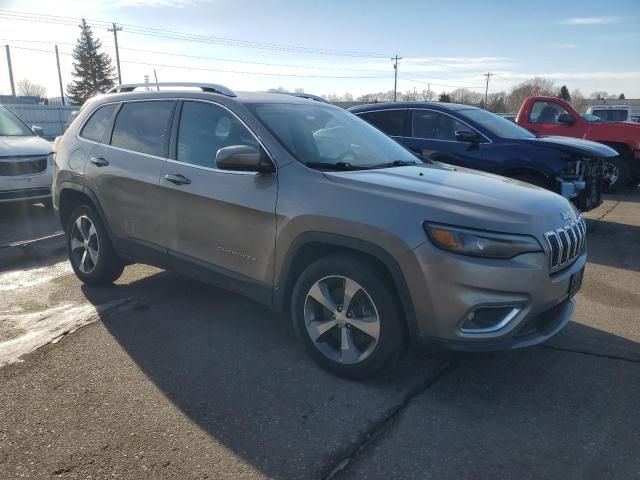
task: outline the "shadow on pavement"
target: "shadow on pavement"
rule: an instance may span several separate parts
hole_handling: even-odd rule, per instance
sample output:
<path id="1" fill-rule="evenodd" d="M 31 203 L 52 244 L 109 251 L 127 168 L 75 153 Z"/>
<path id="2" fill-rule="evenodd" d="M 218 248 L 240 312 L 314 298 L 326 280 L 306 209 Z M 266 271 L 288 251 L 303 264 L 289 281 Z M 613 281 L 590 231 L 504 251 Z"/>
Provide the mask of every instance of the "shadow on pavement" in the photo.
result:
<path id="1" fill-rule="evenodd" d="M 640 271 L 640 226 L 625 224 L 601 220 L 597 222 L 589 222 L 588 239 L 588 261 L 591 263 L 635 271 Z M 637 215 L 640 219 L 640 209 Z"/>
<path id="2" fill-rule="evenodd" d="M 362 441 L 368 431 L 417 391 L 421 391 L 443 369 L 444 361 L 427 358 L 412 350 L 398 370 L 383 377 L 360 383 L 345 381 L 327 374 L 313 364 L 299 346 L 288 323 L 284 317 L 240 296 L 164 272 L 129 284 L 109 289 L 82 288 L 89 301 L 99 304 L 117 297 L 141 297 L 141 305 L 134 316 L 103 318 L 104 326 L 163 394 L 206 433 L 270 478 L 320 478 L 354 445 Z M 591 355 L 555 352 L 559 355 L 573 355 L 572 372 L 557 367 L 550 372 L 538 360 L 554 354 L 547 349 L 531 349 L 527 353 L 517 352 L 460 356 L 455 358 L 457 376 L 468 377 L 467 368 L 476 371 L 469 382 L 493 384 L 503 401 L 491 400 L 497 393 L 478 403 L 482 388 L 474 393 L 447 374 L 447 382 L 455 382 L 461 390 L 459 395 L 452 390 L 439 403 L 440 412 L 429 409 L 411 414 L 423 417 L 450 415 L 447 401 L 455 401 L 456 409 L 468 413 L 438 420 L 448 443 L 433 446 L 434 430 L 420 430 L 412 440 L 414 450 L 428 445 L 453 462 L 464 461 L 468 454 L 451 446 L 453 432 L 468 430 L 467 417 L 471 414 L 476 420 L 497 415 L 495 409 L 513 397 L 521 406 L 510 406 L 519 411 L 513 419 L 504 418 L 505 425 L 512 425 L 517 442 L 513 438 L 504 461 L 517 464 L 519 456 L 527 457 L 532 444 L 547 436 L 557 438 L 558 432 L 552 420 L 558 411 L 567 412 L 579 401 L 599 406 L 592 412 L 584 405 L 578 410 L 585 418 L 575 418 L 571 427 L 561 431 L 568 456 L 589 447 L 582 433 L 575 430 L 593 415 L 601 415 L 600 407 L 608 395 L 605 385 L 609 378 L 580 376 L 580 385 L 588 399 L 574 389 L 581 359 L 593 360 Z M 565 334 L 579 337 L 581 343 L 615 342 L 622 349 L 640 357 L 638 344 L 586 326 L 575 324 Z M 525 399 L 529 389 L 552 402 L 546 409 Z M 416 465 L 404 478 L 422 478 L 429 470 L 426 457 L 425 465 Z M 540 420 L 538 429 L 520 428 L 516 422 L 534 415 Z M 476 441 L 501 442 L 488 429 Z M 504 374 L 514 369 L 514 362 L 518 363 L 523 376 Z M 405 455 L 397 452 L 394 461 L 401 462 Z M 429 398 L 431 389 L 414 400 Z M 473 367 L 488 362 L 490 369 Z M 412 422 L 405 412 L 402 416 L 404 422 Z M 629 384 L 627 393 L 639 386 Z"/>
<path id="3" fill-rule="evenodd" d="M 438 374 L 445 364 L 442 360 L 428 359 L 413 350 L 406 356 L 400 369 L 371 381 L 359 383 L 342 380 L 325 373 L 311 361 L 296 340 L 289 322 L 284 317 L 240 296 L 164 272 L 130 284 L 108 289 L 82 288 L 87 299 L 95 304 L 122 297 L 136 296 L 141 304 L 134 316 L 102 318 L 104 326 L 148 377 L 177 407 L 210 436 L 270 478 L 318 478 L 322 476 L 385 415 L 402 404 L 406 396 Z"/>
<path id="4" fill-rule="evenodd" d="M 61 230 L 59 222 L 52 210 L 45 208 L 43 204 L 17 203 L 9 203 L 5 204 L 0 204 L 0 245 L 21 241 L 25 241 L 50 235 Z"/>

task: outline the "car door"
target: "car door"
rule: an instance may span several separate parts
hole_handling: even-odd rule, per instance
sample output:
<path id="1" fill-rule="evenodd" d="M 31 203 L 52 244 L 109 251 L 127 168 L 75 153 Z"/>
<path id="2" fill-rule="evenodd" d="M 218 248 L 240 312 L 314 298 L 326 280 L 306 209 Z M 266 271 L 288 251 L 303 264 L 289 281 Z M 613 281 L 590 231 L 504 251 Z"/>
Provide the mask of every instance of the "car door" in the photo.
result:
<path id="1" fill-rule="evenodd" d="M 161 264 L 166 257 L 161 246 L 164 233 L 164 224 L 162 191 L 159 186 L 159 179 L 168 149 L 171 115 L 176 102 L 171 100 L 125 102 L 118 107 L 110 134 L 104 143 L 96 143 L 84 170 L 85 178 L 90 179 L 118 248 L 133 254 L 142 254 L 145 258 L 154 253 L 158 255 L 158 260 Z"/>
<path id="2" fill-rule="evenodd" d="M 428 109 L 410 109 L 408 118 L 409 136 L 402 140 L 405 145 L 423 158 L 449 164 L 462 166 L 480 170 L 491 171 L 496 167 L 487 151 L 488 139 L 465 123 L 446 113 Z M 459 140 L 458 132 L 473 134 L 477 140 L 473 142 Z"/>
<path id="3" fill-rule="evenodd" d="M 254 135 L 236 115 L 221 105 L 205 101 L 186 100 L 179 105 L 173 139 L 171 157 L 164 166 L 160 182 L 165 198 L 164 208 L 168 250 L 174 267 L 187 273 L 258 298 L 271 295 L 273 272 L 276 226 L 277 175 L 220 170 L 215 165 L 215 155 L 220 148 L 235 145 L 248 145 L 259 149 L 263 148 Z"/>
<path id="4" fill-rule="evenodd" d="M 565 115 L 573 118 L 569 112 L 560 104 L 552 101 L 535 101 L 532 106 L 527 119 L 528 123 L 527 128 L 534 134 L 548 136 L 552 135 L 567 136 L 577 136 L 576 119 L 574 119 L 574 124 L 563 123 L 559 121 L 560 115 Z"/>

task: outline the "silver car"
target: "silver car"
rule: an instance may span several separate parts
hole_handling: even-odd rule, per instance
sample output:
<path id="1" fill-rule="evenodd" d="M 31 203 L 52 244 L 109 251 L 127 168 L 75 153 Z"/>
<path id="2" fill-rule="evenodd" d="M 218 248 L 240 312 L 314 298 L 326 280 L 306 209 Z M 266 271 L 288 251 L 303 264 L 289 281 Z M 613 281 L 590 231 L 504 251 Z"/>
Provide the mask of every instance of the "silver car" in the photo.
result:
<path id="1" fill-rule="evenodd" d="M 29 128 L 21 119 L 4 107 L 0 105 L 0 203 L 23 201 L 40 202 L 50 205 L 51 197 L 53 150 L 51 143 L 39 137 L 34 131 L 38 127 Z"/>
<path id="2" fill-rule="evenodd" d="M 495 350 L 531 346 L 549 339 L 568 323 L 574 311 L 574 296 L 580 287 L 586 259 L 586 223 L 568 201 L 555 193 L 507 178 L 421 160 L 375 128 L 345 110 L 316 100 L 273 93 L 236 93 L 220 85 L 187 85 L 189 91 L 172 84 L 160 84 L 161 91 L 134 91 L 138 85 L 125 85 L 89 102 L 55 146 L 57 167 L 54 182 L 54 203 L 66 233 L 70 261 L 79 279 L 92 285 L 115 282 L 128 262 L 141 262 L 172 269 L 247 296 L 289 314 L 302 342 L 315 361 L 334 373 L 351 378 L 369 377 L 394 364 L 411 338 L 460 350 Z"/>

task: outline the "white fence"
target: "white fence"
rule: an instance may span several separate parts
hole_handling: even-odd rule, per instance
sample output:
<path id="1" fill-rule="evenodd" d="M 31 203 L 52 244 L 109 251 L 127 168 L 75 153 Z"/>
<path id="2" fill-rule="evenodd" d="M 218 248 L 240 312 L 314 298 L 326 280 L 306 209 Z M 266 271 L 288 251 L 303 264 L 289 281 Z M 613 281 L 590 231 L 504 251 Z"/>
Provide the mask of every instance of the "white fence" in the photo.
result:
<path id="1" fill-rule="evenodd" d="M 4 106 L 20 117 L 27 125 L 32 126 L 36 125 L 42 127 L 44 132 L 43 137 L 52 139 L 60 135 L 64 132 L 67 121 L 73 112 L 79 110 L 78 106 L 44 105 L 6 104 Z"/>

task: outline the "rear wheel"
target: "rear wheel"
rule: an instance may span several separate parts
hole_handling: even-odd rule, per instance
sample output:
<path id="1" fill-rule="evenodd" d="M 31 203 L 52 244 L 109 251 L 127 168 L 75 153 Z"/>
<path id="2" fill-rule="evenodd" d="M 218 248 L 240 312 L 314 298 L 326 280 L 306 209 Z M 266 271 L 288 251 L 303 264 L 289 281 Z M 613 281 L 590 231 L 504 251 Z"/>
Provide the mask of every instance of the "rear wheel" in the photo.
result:
<path id="1" fill-rule="evenodd" d="M 310 354 L 321 366 L 337 375 L 353 379 L 361 379 L 373 376 L 395 364 L 405 350 L 407 337 L 406 326 L 395 296 L 381 273 L 364 261 L 350 256 L 336 255 L 316 261 L 304 270 L 297 282 L 292 297 L 292 318 L 296 332 Z"/>
<path id="2" fill-rule="evenodd" d="M 81 205 L 74 210 L 70 216 L 67 226 L 66 233 L 67 248 L 69 259 L 76 274 L 82 282 L 91 285 L 100 285 L 112 283 L 123 273 L 124 265 L 113 249 L 106 230 L 99 216 L 93 207 L 88 205 Z"/>

